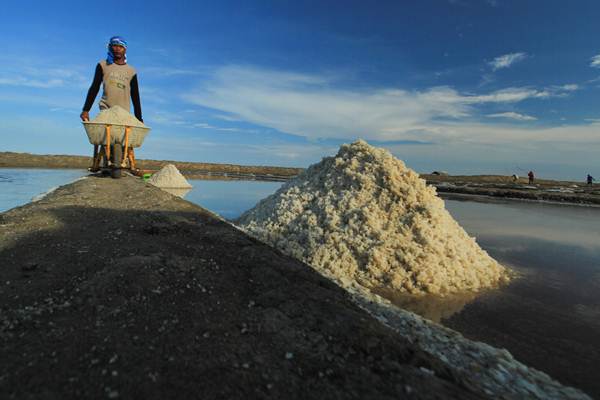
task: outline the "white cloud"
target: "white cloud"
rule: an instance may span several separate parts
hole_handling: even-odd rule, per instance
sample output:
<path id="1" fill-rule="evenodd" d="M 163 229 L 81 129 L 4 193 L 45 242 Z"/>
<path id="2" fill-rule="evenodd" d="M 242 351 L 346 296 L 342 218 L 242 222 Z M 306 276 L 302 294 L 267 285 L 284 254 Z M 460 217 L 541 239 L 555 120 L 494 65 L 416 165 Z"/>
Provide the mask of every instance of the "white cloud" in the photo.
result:
<path id="1" fill-rule="evenodd" d="M 535 117 L 527 115 L 514 112 L 503 112 L 505 113 L 500 113 L 490 114 L 486 115 L 486 117 L 491 118 L 504 118 L 522 121 L 527 121 L 538 120 Z"/>
<path id="2" fill-rule="evenodd" d="M 200 122 L 202 123 L 196 123 L 192 124 L 192 127 L 197 128 L 205 129 L 209 129 L 217 131 L 234 132 L 242 132 L 240 131 L 249 132 L 255 132 L 255 130 L 249 130 L 245 129 L 243 130 L 238 128 L 226 127 L 220 127 L 214 126 L 210 124 Z"/>
<path id="3" fill-rule="evenodd" d="M 492 68 L 495 71 L 499 69 L 507 68 L 515 63 L 523 60 L 527 58 L 527 54 L 523 52 L 518 52 L 516 53 L 511 53 L 496 57 L 493 61 L 489 62 L 489 64 Z"/>
<path id="4" fill-rule="evenodd" d="M 162 78 L 176 76 L 190 76 L 201 75 L 205 73 L 205 68 L 198 67 L 186 69 L 182 68 L 171 68 L 155 66 L 150 66 L 148 67 L 143 67 L 139 68 L 141 74 L 145 76 L 162 77 Z"/>
<path id="5" fill-rule="evenodd" d="M 315 139 L 322 138 L 353 138 L 360 137 L 372 140 L 392 141 L 399 140 L 434 141 L 449 140 L 458 135 L 459 130 L 449 128 L 448 122 L 472 122 L 477 114 L 477 106 L 486 103 L 510 104 L 529 99 L 544 99 L 565 95 L 565 90 L 558 88 L 537 89 L 525 87 L 508 88 L 481 94 L 464 94 L 447 86 L 435 87 L 420 91 L 412 91 L 394 88 L 363 90 L 351 90 L 334 88 L 336 82 L 330 78 L 236 66 L 229 66 L 218 69 L 212 78 L 200 88 L 185 95 L 184 99 L 194 104 L 225 112 L 233 118 L 272 128 L 287 133 Z"/>
<path id="6" fill-rule="evenodd" d="M 18 77 L 6 78 L 0 78 L 0 85 L 9 86 L 17 86 L 37 88 L 50 88 L 59 87 L 64 85 L 64 81 L 60 79 L 39 80 L 27 78 L 28 77 L 16 76 Z"/>
<path id="7" fill-rule="evenodd" d="M 305 167 L 320 160 L 324 156 L 335 154 L 337 150 L 337 146 L 309 142 L 305 143 L 271 143 L 267 144 L 235 143 L 223 143 L 218 141 L 218 136 L 214 141 L 192 137 L 179 137 L 170 133 L 157 132 L 153 132 L 153 136 L 146 141 L 141 149 L 144 153 L 143 158 L 166 159 L 224 163 L 239 163 L 259 165 L 275 165 L 293 167 Z"/>
<path id="8" fill-rule="evenodd" d="M 564 85 L 556 87 L 560 90 L 571 91 L 575 91 L 579 89 L 579 85 L 575 84 L 566 84 Z"/>
<path id="9" fill-rule="evenodd" d="M 0 59 L 0 86 L 22 87 L 26 87 L 38 89 L 49 89 L 58 87 L 62 87 L 66 90 L 79 90 L 84 87 L 87 88 L 91 82 L 91 72 L 88 79 L 81 71 L 79 66 L 74 65 L 70 68 L 50 64 L 45 60 L 38 58 L 23 58 L 18 56 L 13 58 Z"/>
<path id="10" fill-rule="evenodd" d="M 590 65 L 591 67 L 600 68 L 600 54 L 597 55 L 591 58 L 591 62 Z"/>

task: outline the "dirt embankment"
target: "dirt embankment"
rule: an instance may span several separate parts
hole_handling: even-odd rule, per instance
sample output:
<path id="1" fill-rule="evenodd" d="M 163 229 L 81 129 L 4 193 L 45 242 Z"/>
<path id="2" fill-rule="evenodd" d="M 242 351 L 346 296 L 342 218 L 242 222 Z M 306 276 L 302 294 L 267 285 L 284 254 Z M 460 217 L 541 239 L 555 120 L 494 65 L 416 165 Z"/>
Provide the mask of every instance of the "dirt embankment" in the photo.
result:
<path id="1" fill-rule="evenodd" d="M 464 176 L 452 176 L 424 174 L 420 176 L 429 184 L 434 185 L 440 195 L 446 198 L 468 196 L 484 196 L 509 199 L 533 201 L 541 201 L 570 204 L 600 205 L 600 184 L 588 185 L 582 182 L 560 181 L 536 179 L 533 184 L 529 184 L 526 178 L 520 178 L 514 182 L 510 176 L 488 175 Z"/>
<path id="2" fill-rule="evenodd" d="M 160 160 L 137 160 L 137 167 L 146 170 L 157 171 L 167 164 L 174 164 L 187 178 L 208 179 L 221 178 L 240 179 L 248 179 L 259 178 L 275 180 L 284 180 L 297 175 L 301 172 L 302 168 L 292 168 L 268 166 L 250 166 L 240 165 Z M 52 168 L 85 169 L 91 166 L 91 156 L 51 155 L 38 155 L 26 153 L 0 152 L 0 168 Z"/>
<path id="3" fill-rule="evenodd" d="M 535 398 L 586 398 L 581 392 L 561 387 L 541 374 L 521 375 L 503 370 L 499 386 L 473 375 L 472 371 L 494 371 L 491 357 L 484 364 L 470 363 L 465 367 L 436 356 L 419 343 L 417 331 L 409 337 L 387 328 L 356 305 L 347 293 L 306 266 L 253 239 L 199 207 L 129 177 L 119 180 L 91 176 L 60 188 L 40 201 L 0 213 L 0 397 L 8 399 L 131 398 L 157 399 L 170 398 L 411 398 L 420 399 L 523 398 L 523 394 L 509 391 L 520 386 Z M 471 353 L 485 352 L 482 346 L 471 346 Z M 457 336 L 445 336 L 444 343 L 462 339 Z M 468 356 L 459 346 L 455 356 Z M 517 370 L 532 374 L 523 365 Z M 429 330 L 442 329 L 429 324 Z M 506 393 L 493 393 L 506 387 Z"/>
<path id="4" fill-rule="evenodd" d="M 439 362 L 414 348 L 350 302 L 346 293 L 305 266 L 252 239 L 206 211 L 134 179 L 88 178 L 60 188 L 43 200 L 0 214 L 0 398 L 35 398 L 375 398 L 478 398 L 478 394 L 457 384 Z"/>

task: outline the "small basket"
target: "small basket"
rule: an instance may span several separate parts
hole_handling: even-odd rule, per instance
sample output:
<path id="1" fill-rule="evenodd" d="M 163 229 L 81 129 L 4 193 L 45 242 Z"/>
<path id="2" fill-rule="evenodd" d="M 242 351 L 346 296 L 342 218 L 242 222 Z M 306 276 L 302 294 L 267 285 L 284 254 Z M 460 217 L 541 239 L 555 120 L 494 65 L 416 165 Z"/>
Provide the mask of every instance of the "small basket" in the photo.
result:
<path id="1" fill-rule="evenodd" d="M 110 144 L 124 144 L 125 136 L 125 125 L 120 125 L 100 123 L 84 121 L 83 124 L 89 140 L 92 145 L 106 145 L 106 126 L 111 125 L 110 138 Z M 140 147 L 151 128 L 146 127 L 130 127 L 128 145 L 133 148 Z"/>

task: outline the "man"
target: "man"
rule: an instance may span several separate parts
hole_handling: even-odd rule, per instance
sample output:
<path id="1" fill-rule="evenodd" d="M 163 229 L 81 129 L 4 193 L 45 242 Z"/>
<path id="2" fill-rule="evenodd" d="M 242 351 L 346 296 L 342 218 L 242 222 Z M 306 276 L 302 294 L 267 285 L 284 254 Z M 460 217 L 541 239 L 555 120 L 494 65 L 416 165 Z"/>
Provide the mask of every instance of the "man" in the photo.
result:
<path id="1" fill-rule="evenodd" d="M 122 37 L 115 36 L 109 39 L 107 58 L 99 62 L 96 67 L 93 82 L 89 89 L 83 109 L 80 115 L 81 121 L 89 121 L 89 112 L 99 91 L 101 82 L 103 85 L 103 93 L 99 103 L 100 111 L 117 105 L 130 112 L 130 104 L 130 99 L 133 104 L 134 114 L 139 121 L 143 122 L 140 100 L 137 76 L 136 70 L 131 66 L 127 64 L 127 59 L 126 55 L 127 43 Z M 112 146 L 111 156 L 113 163 L 111 170 L 111 176 L 118 179 L 121 175 L 120 166 L 114 157 L 119 158 L 120 151 L 117 156 L 115 150 L 121 150 Z M 94 146 L 94 160 L 96 157 L 98 147 Z"/>
<path id="2" fill-rule="evenodd" d="M 534 182 L 534 175 L 533 171 L 529 171 L 528 174 L 528 182 L 529 184 L 533 184 Z"/>
<path id="3" fill-rule="evenodd" d="M 138 83 L 136 70 L 132 66 L 128 65 L 126 55 L 127 43 L 122 37 L 114 36 L 109 40 L 107 58 L 101 61 L 97 64 L 93 81 L 88 91 L 87 97 L 80 118 L 84 121 L 89 121 L 89 112 L 94 102 L 99 90 L 101 82 L 103 85 L 103 93 L 98 107 L 102 110 L 118 105 L 128 111 L 130 110 L 130 99 L 133 104 L 134 110 L 134 116 L 143 123 Z"/>

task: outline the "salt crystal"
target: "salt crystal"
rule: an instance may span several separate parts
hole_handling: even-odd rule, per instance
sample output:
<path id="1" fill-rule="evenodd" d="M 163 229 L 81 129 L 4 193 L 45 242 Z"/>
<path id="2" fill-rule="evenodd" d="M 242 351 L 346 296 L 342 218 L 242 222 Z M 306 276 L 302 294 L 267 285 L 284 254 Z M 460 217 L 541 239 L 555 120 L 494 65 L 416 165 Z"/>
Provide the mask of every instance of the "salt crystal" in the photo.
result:
<path id="1" fill-rule="evenodd" d="M 183 189 L 192 188 L 192 186 L 179 171 L 173 164 L 167 164 L 158 172 L 152 175 L 148 182 L 149 183 L 160 188 L 178 188 Z"/>
<path id="2" fill-rule="evenodd" d="M 328 157 L 313 165 L 241 216 L 238 222 L 242 228 L 255 237 L 308 264 L 345 287 L 358 283 L 369 288 L 388 288 L 413 294 L 442 294 L 486 288 L 508 280 L 508 271 L 487 254 L 459 225 L 445 209 L 444 203 L 419 175 L 384 149 L 372 147 L 364 141 L 360 140 L 348 145 L 342 145 L 336 157 Z"/>

